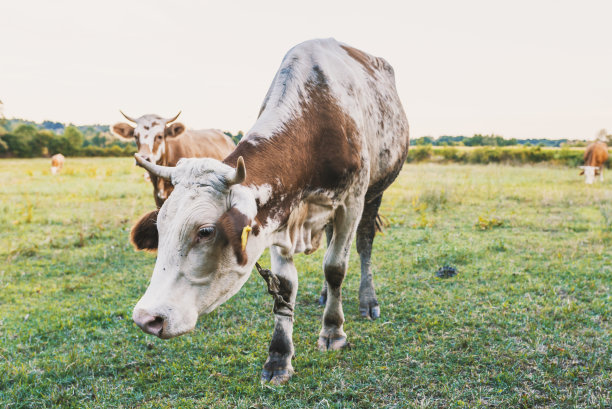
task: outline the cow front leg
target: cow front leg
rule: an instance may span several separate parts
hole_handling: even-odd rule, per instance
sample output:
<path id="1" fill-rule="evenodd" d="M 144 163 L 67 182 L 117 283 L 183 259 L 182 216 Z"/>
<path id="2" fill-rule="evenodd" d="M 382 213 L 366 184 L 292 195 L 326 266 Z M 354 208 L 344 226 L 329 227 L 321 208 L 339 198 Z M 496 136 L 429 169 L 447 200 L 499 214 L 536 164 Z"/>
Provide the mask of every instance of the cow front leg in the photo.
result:
<path id="1" fill-rule="evenodd" d="M 351 244 L 362 209 L 362 202 L 350 207 L 340 207 L 336 212 L 333 223 L 333 235 L 324 258 L 324 270 L 327 287 L 327 298 L 323 317 L 323 321 L 317 345 L 321 351 L 342 349 L 348 345 L 346 334 L 343 330 L 344 316 L 342 307 L 341 286 L 347 270 Z"/>
<path id="2" fill-rule="evenodd" d="M 327 284 L 325 280 L 322 288 L 318 302 L 319 300 L 319 305 L 323 307 L 326 305 L 327 297 Z M 325 231 L 327 243 L 327 247 L 329 248 L 330 244 L 333 234 L 333 226 L 330 222 L 325 228 Z"/>
<path id="3" fill-rule="evenodd" d="M 298 287 L 298 282 L 297 273 L 292 258 L 283 257 L 275 246 L 272 246 L 270 250 L 271 258 L 271 270 L 278 278 L 280 282 L 279 289 L 279 293 L 282 297 L 291 307 L 275 302 L 275 323 L 272 338 L 269 349 L 269 355 L 264 365 L 261 378 L 263 382 L 269 382 L 275 384 L 281 384 L 289 380 L 294 372 L 291 362 L 294 352 L 294 348 L 292 338 L 295 301 Z"/>

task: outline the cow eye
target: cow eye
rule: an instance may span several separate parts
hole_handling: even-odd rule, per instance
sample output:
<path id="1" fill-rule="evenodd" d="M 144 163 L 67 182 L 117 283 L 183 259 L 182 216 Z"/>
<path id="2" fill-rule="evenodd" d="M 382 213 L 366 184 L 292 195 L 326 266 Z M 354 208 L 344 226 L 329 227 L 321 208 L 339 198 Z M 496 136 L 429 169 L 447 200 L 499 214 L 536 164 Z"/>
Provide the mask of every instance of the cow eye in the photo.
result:
<path id="1" fill-rule="evenodd" d="M 161 140 L 162 139 L 162 135 L 161 134 L 156 137 Z"/>
<path id="2" fill-rule="evenodd" d="M 203 226 L 205 227 L 200 227 L 198 230 L 197 235 L 199 239 L 208 239 L 212 237 L 214 235 L 215 229 L 213 226 Z"/>

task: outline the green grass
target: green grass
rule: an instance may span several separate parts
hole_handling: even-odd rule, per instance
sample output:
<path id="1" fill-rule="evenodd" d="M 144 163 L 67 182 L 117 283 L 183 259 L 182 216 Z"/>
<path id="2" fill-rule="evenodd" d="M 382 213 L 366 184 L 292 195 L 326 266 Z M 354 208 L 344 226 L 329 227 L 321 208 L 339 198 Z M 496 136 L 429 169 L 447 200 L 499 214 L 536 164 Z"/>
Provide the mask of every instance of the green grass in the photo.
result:
<path id="1" fill-rule="evenodd" d="M 361 407 L 436 408 L 459 407 L 608 407 L 612 406 L 611 300 L 612 268 L 612 183 L 608 180 L 588 187 L 575 169 L 541 167 L 408 165 L 385 195 L 381 211 L 391 225 L 376 239 L 373 262 L 382 318 L 372 323 L 358 317 L 359 264 L 354 250 L 344 288 L 345 328 L 353 349 L 323 354 L 315 350 L 322 310 L 315 304 L 322 281 L 322 249 L 312 255 L 295 257 L 300 279 L 294 338 L 296 376 L 285 386 L 275 387 L 259 384 L 260 369 L 265 360 L 273 325 L 272 302 L 260 277 L 255 272 L 240 293 L 212 314 L 202 317 L 193 333 L 166 342 L 144 334 L 131 321 L 131 309 L 146 288 L 156 256 L 134 252 L 128 242 L 129 228 L 139 215 L 153 208 L 152 189 L 130 159 L 68 159 L 63 175 L 51 177 L 48 160 L 0 160 L 0 376 L 0 408 L 35 407 L 260 407 Z M 438 279 L 434 272 L 443 265 L 453 265 L 459 272 L 454 278 Z M 270 266 L 266 255 L 261 264 Z"/>

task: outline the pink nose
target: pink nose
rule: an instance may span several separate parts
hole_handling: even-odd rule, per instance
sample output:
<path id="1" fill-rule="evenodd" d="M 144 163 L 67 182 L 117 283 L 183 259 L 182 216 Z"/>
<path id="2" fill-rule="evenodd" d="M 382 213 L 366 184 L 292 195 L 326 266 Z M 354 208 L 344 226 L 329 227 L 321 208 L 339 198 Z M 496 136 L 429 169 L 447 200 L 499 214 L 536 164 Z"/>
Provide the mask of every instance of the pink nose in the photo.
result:
<path id="1" fill-rule="evenodd" d="M 160 337 L 162 333 L 164 324 L 164 318 L 160 316 L 152 315 L 144 311 L 139 309 L 139 310 L 134 311 L 133 318 L 134 322 L 146 333 Z"/>

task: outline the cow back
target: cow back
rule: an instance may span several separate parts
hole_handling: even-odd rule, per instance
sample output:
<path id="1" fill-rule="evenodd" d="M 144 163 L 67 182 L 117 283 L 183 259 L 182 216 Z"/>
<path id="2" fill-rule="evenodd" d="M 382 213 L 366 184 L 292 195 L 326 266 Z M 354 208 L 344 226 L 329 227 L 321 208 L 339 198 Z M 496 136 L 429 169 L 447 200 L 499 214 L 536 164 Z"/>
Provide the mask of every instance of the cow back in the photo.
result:
<path id="1" fill-rule="evenodd" d="M 230 154 L 235 148 L 235 146 L 231 139 L 220 131 L 215 129 L 205 129 L 203 130 L 188 130 L 178 137 L 166 140 L 167 146 L 166 156 L 162 161 L 164 166 L 176 166 L 177 162 L 182 158 L 202 157 L 213 158 L 218 160 L 222 160 Z"/>
<path id="2" fill-rule="evenodd" d="M 584 166 L 592 166 L 599 167 L 603 165 L 607 161 L 609 156 L 607 146 L 604 142 L 599 142 L 599 141 L 589 145 L 586 149 L 584 156 Z"/>

